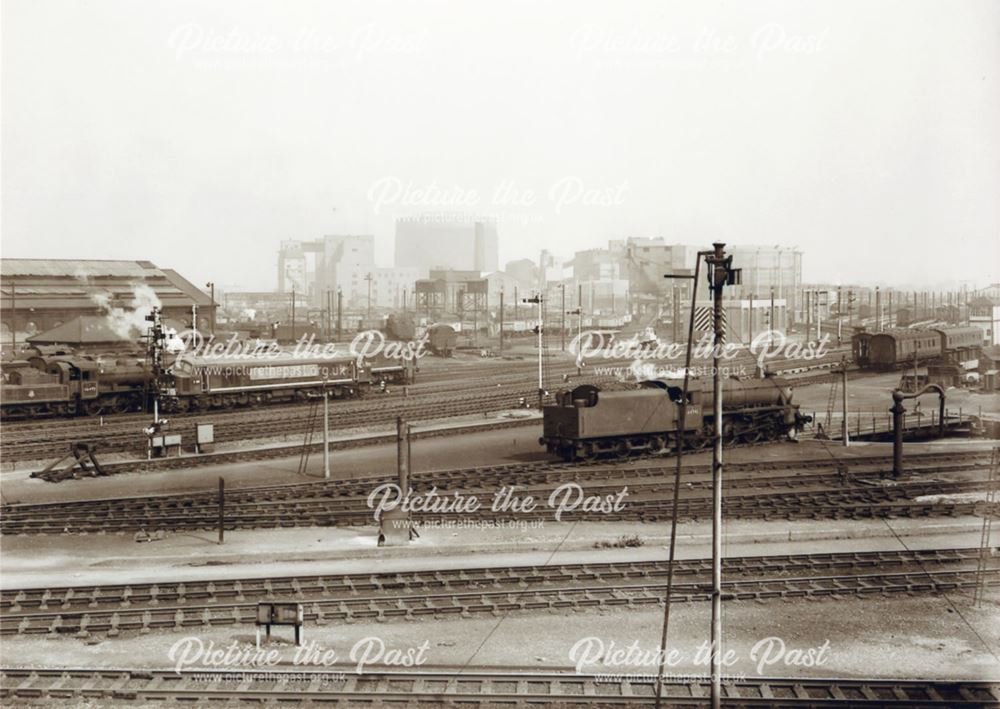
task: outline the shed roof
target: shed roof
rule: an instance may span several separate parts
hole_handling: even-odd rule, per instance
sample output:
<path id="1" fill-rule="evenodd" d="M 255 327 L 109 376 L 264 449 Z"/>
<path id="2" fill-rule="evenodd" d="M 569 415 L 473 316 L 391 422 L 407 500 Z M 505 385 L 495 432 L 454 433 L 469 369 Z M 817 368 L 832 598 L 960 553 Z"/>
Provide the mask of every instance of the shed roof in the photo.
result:
<path id="1" fill-rule="evenodd" d="M 27 341 L 33 344 L 68 344 L 72 345 L 93 344 L 124 343 L 133 342 L 132 338 L 120 334 L 110 327 L 105 317 L 97 316 L 78 316 L 72 320 L 42 333 L 28 337 Z"/>
<path id="2" fill-rule="evenodd" d="M 62 276 L 81 279 L 99 277 L 144 278 L 161 274 L 160 269 L 148 261 L 105 260 L 51 259 L 33 259 L 5 258 L 0 260 L 0 276 L 37 276 L 58 277 Z"/>

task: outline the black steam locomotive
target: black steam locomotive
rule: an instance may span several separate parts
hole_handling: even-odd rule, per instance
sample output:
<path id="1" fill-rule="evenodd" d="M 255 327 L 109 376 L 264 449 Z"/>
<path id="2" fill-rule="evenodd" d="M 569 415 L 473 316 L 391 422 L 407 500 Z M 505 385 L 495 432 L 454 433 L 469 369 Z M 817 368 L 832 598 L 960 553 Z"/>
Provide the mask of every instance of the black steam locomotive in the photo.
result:
<path id="1" fill-rule="evenodd" d="M 544 407 L 542 445 L 567 461 L 586 460 L 608 455 L 622 459 L 635 452 L 662 453 L 675 448 L 678 440 L 678 418 L 683 389 L 677 382 L 665 380 L 649 380 L 641 383 L 639 389 L 627 391 L 603 391 L 592 385 L 583 385 L 557 395 L 557 404 Z M 750 443 L 784 437 L 794 438 L 812 418 L 799 414 L 799 408 L 792 400 L 792 388 L 787 381 L 778 377 L 770 377 L 760 380 L 723 380 L 723 440 L 728 443 Z M 706 447 L 713 441 L 713 389 L 711 381 L 699 381 L 689 386 L 683 431 L 686 447 L 697 449 Z"/>

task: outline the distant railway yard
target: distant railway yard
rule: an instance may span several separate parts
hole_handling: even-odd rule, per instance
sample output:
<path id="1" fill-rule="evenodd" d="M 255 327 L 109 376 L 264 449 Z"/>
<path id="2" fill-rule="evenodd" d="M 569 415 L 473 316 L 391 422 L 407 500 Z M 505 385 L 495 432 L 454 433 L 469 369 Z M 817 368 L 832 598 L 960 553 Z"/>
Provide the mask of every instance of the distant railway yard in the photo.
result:
<path id="1" fill-rule="evenodd" d="M 1000 132 L 1000 1 L 853 2 L 641 0 L 585 3 L 3 0 L 0 310 L 0 709 L 1000 709 Z"/>
<path id="2" fill-rule="evenodd" d="M 171 413 L 159 434 L 179 434 L 184 443 L 170 455 L 148 455 L 148 412 L 10 420 L 2 423 L 1 703 L 78 706 L 275 705 L 358 706 L 654 706 L 658 672 L 663 707 L 705 707 L 710 690 L 703 635 L 712 594 L 713 444 L 700 425 L 711 413 L 710 389 L 697 376 L 687 393 L 698 420 L 681 433 L 677 371 L 652 376 L 632 358 L 579 363 L 556 352 L 544 360 L 545 410 L 538 412 L 537 362 L 526 345 L 502 358 L 467 352 L 421 362 L 405 380 L 373 384 L 358 395 L 328 402 L 326 445 L 322 399 Z M 768 363 L 769 377 L 754 380 L 754 358 L 738 357 L 727 366 L 749 368 L 751 376 L 725 384 L 722 586 L 726 626 L 725 707 L 983 707 L 1000 705 L 1000 562 L 986 524 L 999 515 L 996 441 L 981 437 L 984 422 L 1000 414 L 998 396 L 953 388 L 947 393 L 947 436 L 939 440 L 911 404 L 902 458 L 894 457 L 890 408 L 902 372 L 858 365 L 855 342 L 807 362 L 791 359 Z M 281 622 L 260 641 L 262 607 L 296 608 L 297 645 Z M 48 466 L 82 443 L 100 466 Z M 213 451 L 193 452 L 197 424 L 214 424 Z M 664 608 L 670 605 L 670 662 L 657 655 Z M 843 369 L 847 367 L 849 447 L 841 443 Z M 672 527 L 676 527 L 676 562 L 668 563 Z"/>

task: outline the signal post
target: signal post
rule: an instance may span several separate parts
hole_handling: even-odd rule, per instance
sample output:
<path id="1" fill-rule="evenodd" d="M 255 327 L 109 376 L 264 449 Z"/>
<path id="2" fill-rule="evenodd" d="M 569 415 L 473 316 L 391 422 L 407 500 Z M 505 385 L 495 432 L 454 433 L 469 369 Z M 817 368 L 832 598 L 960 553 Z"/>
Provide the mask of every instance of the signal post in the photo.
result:
<path id="1" fill-rule="evenodd" d="M 741 269 L 732 269 L 732 256 L 725 256 L 724 243 L 713 243 L 714 251 L 705 259 L 709 269 L 708 277 L 714 303 L 713 400 L 713 417 L 714 441 L 712 469 L 713 473 L 712 589 L 711 630 L 711 705 L 713 709 L 719 709 L 721 705 L 721 668 L 722 646 L 721 609 L 722 505 L 723 437 L 723 385 L 720 367 L 720 357 L 725 335 L 723 327 L 723 294 L 725 285 L 739 285 L 741 280 Z"/>

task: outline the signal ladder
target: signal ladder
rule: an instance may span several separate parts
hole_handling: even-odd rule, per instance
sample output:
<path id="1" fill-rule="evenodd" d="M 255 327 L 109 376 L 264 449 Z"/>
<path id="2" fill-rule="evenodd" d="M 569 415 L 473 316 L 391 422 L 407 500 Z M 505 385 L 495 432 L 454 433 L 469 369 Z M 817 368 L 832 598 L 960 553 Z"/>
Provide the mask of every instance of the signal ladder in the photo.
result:
<path id="1" fill-rule="evenodd" d="M 981 606 L 985 598 L 987 573 L 990 559 L 994 554 L 994 550 L 991 544 L 992 520 L 997 513 L 997 490 L 1000 474 L 1000 447 L 994 447 L 992 453 L 987 487 L 986 502 L 984 510 L 978 561 L 976 573 L 976 581 L 973 598 L 973 605 Z"/>

